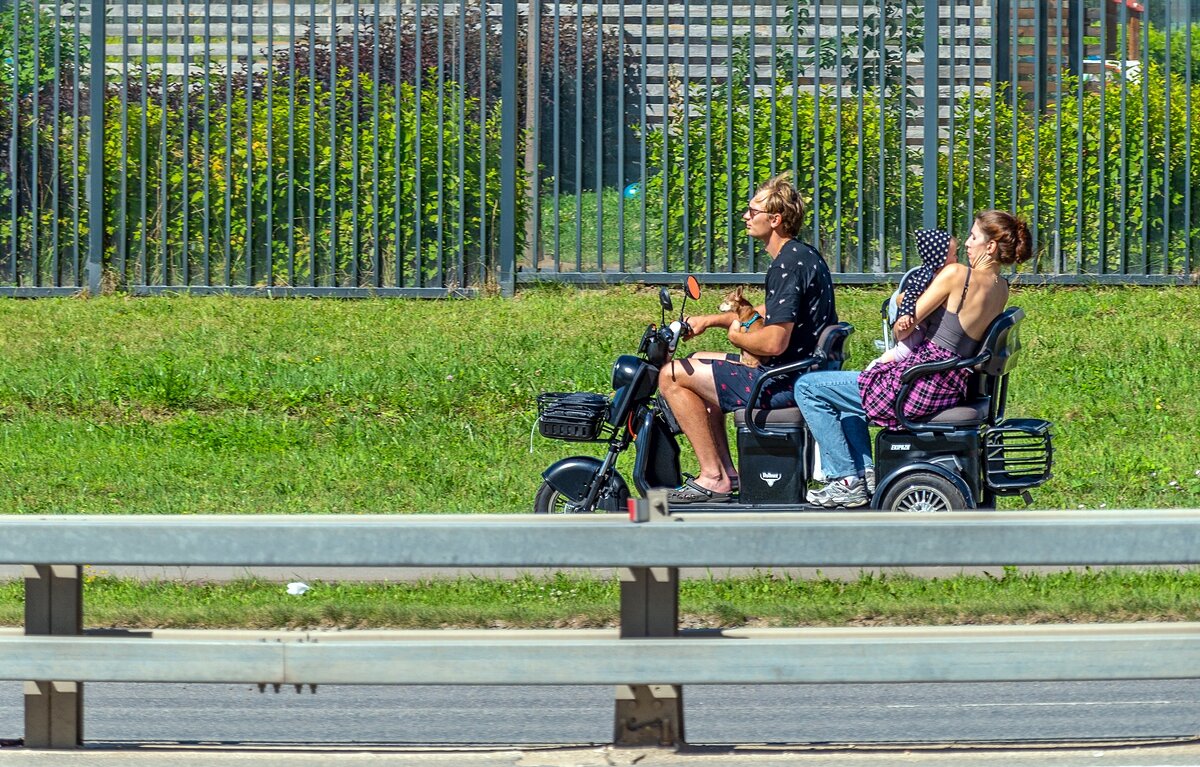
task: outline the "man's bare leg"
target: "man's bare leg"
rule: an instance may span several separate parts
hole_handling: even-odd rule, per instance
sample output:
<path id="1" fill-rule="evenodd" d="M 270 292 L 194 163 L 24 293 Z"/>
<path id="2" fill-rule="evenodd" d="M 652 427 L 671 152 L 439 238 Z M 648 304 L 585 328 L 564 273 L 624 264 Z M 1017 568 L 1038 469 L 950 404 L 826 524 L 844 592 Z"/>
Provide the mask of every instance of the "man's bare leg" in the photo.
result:
<path id="1" fill-rule="evenodd" d="M 728 439 L 726 414 L 721 411 L 718 406 L 709 405 L 709 426 L 717 452 L 721 456 L 723 464 L 723 472 L 730 481 L 731 487 L 738 479 L 738 471 L 733 461 Z"/>
<path id="2" fill-rule="evenodd" d="M 696 454 L 701 473 L 696 481 L 700 486 L 715 492 L 728 493 L 732 486 L 726 467 L 732 464 L 728 451 L 728 441 L 724 434 L 723 416 L 717 408 L 716 388 L 710 365 L 685 359 L 674 361 L 660 371 L 660 390 L 667 401 L 681 428 L 691 443 Z M 714 430 L 712 423 L 714 418 L 720 423 L 719 430 Z M 716 411 L 716 415 L 710 414 L 710 408 Z"/>

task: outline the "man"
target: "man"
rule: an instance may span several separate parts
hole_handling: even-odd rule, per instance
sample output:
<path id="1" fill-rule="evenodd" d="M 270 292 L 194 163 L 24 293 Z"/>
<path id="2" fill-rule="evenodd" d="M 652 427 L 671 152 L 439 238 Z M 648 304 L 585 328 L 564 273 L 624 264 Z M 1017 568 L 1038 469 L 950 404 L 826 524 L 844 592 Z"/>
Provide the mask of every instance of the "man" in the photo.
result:
<path id="1" fill-rule="evenodd" d="M 764 327 L 745 333 L 735 312 L 687 318 L 694 338 L 712 327 L 728 328 L 729 342 L 763 360 L 757 368 L 739 363 L 736 356 L 701 351 L 671 363 L 660 370 L 659 388 L 697 455 L 701 474 L 668 494 L 668 503 L 729 502 L 738 478 L 729 450 L 724 413 L 744 408 L 754 384 L 765 371 L 812 355 L 822 328 L 837 322 L 832 281 L 828 267 L 816 249 L 794 237 L 801 228 L 805 210 L 798 192 L 785 175 L 779 175 L 760 186 L 743 215 L 747 234 L 761 242 L 773 260 L 766 276 L 766 303 L 757 308 L 764 321 Z M 796 407 L 793 392 L 795 374 L 774 379 L 764 387 L 758 407 Z"/>

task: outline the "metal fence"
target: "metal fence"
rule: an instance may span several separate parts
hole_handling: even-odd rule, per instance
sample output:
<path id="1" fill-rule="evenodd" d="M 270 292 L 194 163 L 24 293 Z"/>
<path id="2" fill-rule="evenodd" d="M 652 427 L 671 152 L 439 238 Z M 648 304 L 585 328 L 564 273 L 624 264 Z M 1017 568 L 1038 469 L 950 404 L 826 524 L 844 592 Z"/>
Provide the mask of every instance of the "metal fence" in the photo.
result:
<path id="1" fill-rule="evenodd" d="M 977 209 L 1011 208 L 1031 222 L 1035 253 L 1026 281 L 1195 282 L 1196 209 L 1192 130 L 1193 39 L 1200 17 L 1195 0 L 1139 3 L 1104 0 L 808 0 L 804 2 L 535 0 L 489 4 L 422 0 L 127 3 L 0 0 L 0 292 L 24 296 L 120 288 L 137 294 L 179 290 L 326 295 L 442 295 L 542 281 L 672 281 L 686 271 L 729 282 L 765 270 L 765 258 L 742 233 L 740 214 L 758 182 L 789 169 L 810 200 L 805 237 L 818 243 L 841 281 L 879 281 L 910 266 L 912 229 L 939 224 L 964 235 Z"/>
<path id="2" fill-rule="evenodd" d="M 0 680 L 30 680 L 25 689 L 26 746 L 71 748 L 83 742 L 83 683 L 96 681 L 314 684 L 616 684 L 614 740 L 621 745 L 675 744 L 685 739 L 681 684 L 859 683 L 1190 678 L 1200 673 L 1200 636 L 1195 623 L 1117 625 L 821 628 L 680 632 L 678 567 L 834 567 L 1195 564 L 1200 562 L 1200 512 L 1192 510 L 1025 512 L 956 512 L 928 515 L 876 513 L 670 513 L 644 501 L 649 522 L 640 524 L 615 515 L 496 515 L 175 517 L 129 516 L 0 516 L 0 564 L 27 564 L 24 634 L 0 631 Z M 358 566 L 363 567 L 618 567 L 622 570 L 620 630 L 606 633 L 573 630 L 538 632 L 137 632 L 83 636 L 82 562 L 104 565 Z"/>

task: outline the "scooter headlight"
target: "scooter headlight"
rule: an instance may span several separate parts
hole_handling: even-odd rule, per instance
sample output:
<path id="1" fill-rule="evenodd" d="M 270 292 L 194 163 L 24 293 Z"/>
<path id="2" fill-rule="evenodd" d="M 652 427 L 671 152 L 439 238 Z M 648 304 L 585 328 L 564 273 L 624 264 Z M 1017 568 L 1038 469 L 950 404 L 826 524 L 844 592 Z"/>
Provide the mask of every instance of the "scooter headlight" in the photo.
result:
<path id="1" fill-rule="evenodd" d="M 622 355 L 618 357 L 613 366 L 611 380 L 612 378 L 612 388 L 616 390 L 620 389 L 632 383 L 639 367 L 644 364 L 642 360 L 635 356 L 631 355 Z"/>

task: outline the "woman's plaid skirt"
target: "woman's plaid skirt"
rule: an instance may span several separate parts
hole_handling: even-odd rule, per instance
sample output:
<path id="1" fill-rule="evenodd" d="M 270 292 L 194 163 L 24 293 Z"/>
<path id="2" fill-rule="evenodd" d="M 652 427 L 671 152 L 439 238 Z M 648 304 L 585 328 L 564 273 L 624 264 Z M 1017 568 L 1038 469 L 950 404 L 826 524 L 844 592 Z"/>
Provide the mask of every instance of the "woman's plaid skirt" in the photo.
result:
<path id="1" fill-rule="evenodd" d="M 895 416 L 895 398 L 901 388 L 901 375 L 910 367 L 921 364 L 956 359 L 957 355 L 936 345 L 930 340 L 926 340 L 905 359 L 877 365 L 860 373 L 858 383 L 865 411 L 872 423 L 890 429 L 900 428 Z M 916 380 L 905 404 L 904 415 L 911 419 L 921 418 L 957 405 L 964 399 L 970 369 L 956 369 L 936 373 Z"/>

